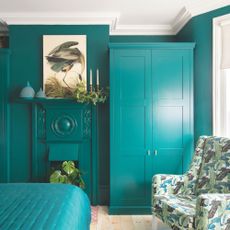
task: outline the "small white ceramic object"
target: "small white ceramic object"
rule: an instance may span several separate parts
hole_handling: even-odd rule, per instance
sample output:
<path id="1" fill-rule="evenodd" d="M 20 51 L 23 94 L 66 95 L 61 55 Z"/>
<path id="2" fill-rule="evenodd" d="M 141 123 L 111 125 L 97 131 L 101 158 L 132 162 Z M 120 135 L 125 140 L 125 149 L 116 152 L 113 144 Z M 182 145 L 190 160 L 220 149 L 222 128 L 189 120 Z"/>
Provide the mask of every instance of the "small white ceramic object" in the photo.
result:
<path id="1" fill-rule="evenodd" d="M 46 98 L 46 96 L 43 90 L 42 89 L 41 87 L 40 89 L 36 94 L 36 98 Z"/>
<path id="2" fill-rule="evenodd" d="M 28 99 L 30 99 L 34 98 L 35 92 L 33 88 L 31 86 L 29 82 L 30 81 L 27 81 L 27 85 L 22 89 L 20 93 L 20 97 Z"/>

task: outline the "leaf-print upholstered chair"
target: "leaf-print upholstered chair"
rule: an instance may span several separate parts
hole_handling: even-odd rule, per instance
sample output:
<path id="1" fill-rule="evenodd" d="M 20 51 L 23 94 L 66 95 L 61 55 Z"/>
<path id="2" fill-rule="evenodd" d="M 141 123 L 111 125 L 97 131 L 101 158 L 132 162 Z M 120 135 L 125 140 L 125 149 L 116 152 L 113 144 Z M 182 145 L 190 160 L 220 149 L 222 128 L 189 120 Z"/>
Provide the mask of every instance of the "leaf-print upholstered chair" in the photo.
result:
<path id="1" fill-rule="evenodd" d="M 209 229 L 216 230 L 230 230 L 230 139 L 219 137 L 213 137 L 201 136 L 198 140 L 192 162 L 189 171 L 183 175 L 164 175 L 160 174 L 153 177 L 152 194 L 153 229 L 157 229 L 156 217 L 160 218 L 165 223 L 173 229 L 184 229 L 205 230 Z"/>

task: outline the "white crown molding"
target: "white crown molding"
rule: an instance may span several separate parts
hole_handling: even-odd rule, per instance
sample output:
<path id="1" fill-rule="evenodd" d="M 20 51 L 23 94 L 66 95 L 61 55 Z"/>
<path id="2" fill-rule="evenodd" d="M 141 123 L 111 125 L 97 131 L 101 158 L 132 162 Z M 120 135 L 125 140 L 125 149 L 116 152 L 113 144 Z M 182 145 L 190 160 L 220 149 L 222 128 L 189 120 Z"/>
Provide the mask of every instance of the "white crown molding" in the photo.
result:
<path id="1" fill-rule="evenodd" d="M 184 7 L 183 7 L 181 11 L 179 13 L 174 20 L 172 24 L 172 29 L 174 34 L 177 34 L 185 25 L 192 17 L 190 12 Z"/>
<path id="2" fill-rule="evenodd" d="M 169 25 L 122 25 L 116 24 L 118 25 L 114 29 L 110 31 L 110 35 L 171 35 L 173 34 L 172 27 Z"/>
<path id="3" fill-rule="evenodd" d="M 24 12 L 16 13 L 8 12 L 0 13 L 0 18 L 7 22 L 10 25 L 110 25 L 110 35 L 173 35 L 177 34 L 192 17 L 229 5 L 230 5 L 230 0 L 220 0 L 216 1 L 210 0 L 203 1 L 197 0 L 192 0 L 194 1 L 187 0 L 184 7 L 180 11 L 171 24 L 165 25 L 123 25 L 119 23 L 120 13 L 116 12 L 112 12 L 108 13 L 100 12 L 94 13 L 92 12 L 76 14 L 72 13 L 40 12 L 32 13 Z"/>
<path id="4" fill-rule="evenodd" d="M 0 18 L 7 22 L 8 25 L 109 25 L 111 29 L 115 28 L 116 24 L 117 18 L 119 15 L 119 13 L 113 13 L 115 12 L 109 13 L 80 13 L 75 14 L 71 13 L 57 13 L 52 12 L 46 13 L 41 12 L 39 13 L 0 13 Z"/>

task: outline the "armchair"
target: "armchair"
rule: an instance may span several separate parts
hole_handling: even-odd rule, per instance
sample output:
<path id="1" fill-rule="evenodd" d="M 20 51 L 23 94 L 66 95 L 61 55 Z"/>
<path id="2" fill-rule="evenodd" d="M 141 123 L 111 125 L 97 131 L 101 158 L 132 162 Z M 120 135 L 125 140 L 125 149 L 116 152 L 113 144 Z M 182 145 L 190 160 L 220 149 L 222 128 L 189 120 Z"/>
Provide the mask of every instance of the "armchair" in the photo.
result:
<path id="1" fill-rule="evenodd" d="M 170 175 L 158 174 L 153 177 L 152 188 L 152 210 L 154 219 L 153 223 L 157 228 L 156 224 L 155 217 L 159 218 L 173 229 L 189 229 L 193 230 L 218 229 L 230 229 L 230 139 L 217 137 L 212 137 L 202 136 L 198 140 L 192 162 L 189 171 L 183 175 Z"/>

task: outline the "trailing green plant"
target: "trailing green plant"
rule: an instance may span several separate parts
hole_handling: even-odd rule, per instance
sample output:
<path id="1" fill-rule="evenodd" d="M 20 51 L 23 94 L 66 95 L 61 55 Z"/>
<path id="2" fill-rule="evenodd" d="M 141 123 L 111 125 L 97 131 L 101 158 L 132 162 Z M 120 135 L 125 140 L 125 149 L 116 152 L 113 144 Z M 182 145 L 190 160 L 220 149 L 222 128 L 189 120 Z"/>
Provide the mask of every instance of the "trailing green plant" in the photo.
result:
<path id="1" fill-rule="evenodd" d="M 61 167 L 53 172 L 50 176 L 50 183 L 55 183 L 72 184 L 78 186 L 81 188 L 85 188 L 85 184 L 83 180 L 82 175 L 79 169 L 75 167 L 75 163 L 72 161 L 64 161 L 61 165 Z"/>
<path id="2" fill-rule="evenodd" d="M 85 87 L 84 83 L 78 83 L 76 89 L 73 94 L 73 97 L 77 102 L 82 103 L 91 103 L 95 105 L 98 103 L 104 103 L 106 100 L 108 96 L 108 88 L 106 91 L 103 89 L 97 90 L 93 89 L 92 91 L 88 92 L 85 88 Z"/>
<path id="3" fill-rule="evenodd" d="M 91 104 L 95 105 L 98 103 L 105 103 L 106 100 L 109 94 L 109 90 L 108 89 L 104 90 L 103 88 L 101 89 L 96 89 L 98 90 L 93 89 L 89 92 L 87 91 L 85 86 L 85 82 L 82 81 L 77 83 L 75 89 L 66 87 L 63 87 L 59 81 L 55 78 L 51 78 L 49 79 L 48 79 L 45 86 L 46 90 L 46 96 L 48 97 L 61 98 L 71 98 L 75 100 L 79 103 L 93 103 Z"/>

